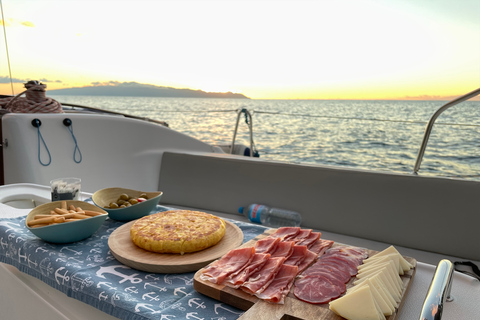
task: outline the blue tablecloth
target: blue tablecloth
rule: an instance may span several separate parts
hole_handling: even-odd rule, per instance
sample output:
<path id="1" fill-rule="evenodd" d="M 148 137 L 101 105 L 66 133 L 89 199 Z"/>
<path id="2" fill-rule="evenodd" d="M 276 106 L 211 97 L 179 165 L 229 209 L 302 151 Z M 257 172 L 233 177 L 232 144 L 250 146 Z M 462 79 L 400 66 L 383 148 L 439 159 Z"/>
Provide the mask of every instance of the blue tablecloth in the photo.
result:
<path id="1" fill-rule="evenodd" d="M 122 264 L 113 257 L 108 246 L 108 236 L 123 223 L 108 218 L 99 230 L 92 236 L 82 241 L 64 245 L 50 244 L 34 236 L 25 226 L 25 217 L 18 218 L 0 219 L 0 261 L 14 266 L 21 271 L 37 278 L 67 295 L 121 319 L 236 319 L 244 312 L 240 310 L 200 294 L 193 289 L 193 279 L 195 272 L 180 274 L 155 274 L 136 270 Z M 265 232 L 266 227 L 231 220 L 244 232 L 244 243 Z M 172 208 L 157 206 L 156 212 L 165 211 Z"/>

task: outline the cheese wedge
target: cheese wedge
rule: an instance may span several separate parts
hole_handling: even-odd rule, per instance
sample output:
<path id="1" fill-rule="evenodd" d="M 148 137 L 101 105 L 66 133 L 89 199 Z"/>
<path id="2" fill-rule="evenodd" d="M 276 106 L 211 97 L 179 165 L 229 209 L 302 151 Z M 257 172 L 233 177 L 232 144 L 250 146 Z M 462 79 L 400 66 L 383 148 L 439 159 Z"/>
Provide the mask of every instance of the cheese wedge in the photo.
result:
<path id="1" fill-rule="evenodd" d="M 387 267 L 389 273 L 392 280 L 397 288 L 401 291 L 403 290 L 403 282 L 399 274 L 398 273 L 398 268 L 397 268 L 392 260 L 386 260 L 388 261 L 382 263 L 370 265 L 370 267 L 364 268 L 358 272 L 357 276 L 358 278 L 358 274 L 365 274 L 377 269 L 385 267 Z"/>
<path id="2" fill-rule="evenodd" d="M 357 285 L 369 278 L 375 275 L 379 275 L 388 290 L 394 299 L 396 303 L 399 303 L 401 299 L 401 294 L 390 278 L 389 273 L 386 267 L 383 267 L 383 268 L 376 270 L 368 275 L 368 278 L 365 274 L 361 279 L 358 274 L 356 279 L 352 284 Z"/>
<path id="3" fill-rule="evenodd" d="M 375 275 L 367 279 L 374 284 L 377 289 L 382 293 L 385 298 L 386 301 L 390 303 L 390 305 L 394 308 L 398 307 L 398 305 L 397 301 L 396 301 L 388 290 L 386 286 L 379 275 Z"/>
<path id="4" fill-rule="evenodd" d="M 398 278 L 398 274 L 397 274 L 391 270 L 392 266 L 389 264 L 382 264 L 374 268 L 361 272 L 356 275 L 357 279 L 360 279 L 367 278 L 372 274 L 380 270 L 384 271 L 388 277 L 389 281 L 393 286 L 399 293 L 402 291 L 402 287 L 395 277 L 396 275 Z"/>
<path id="5" fill-rule="evenodd" d="M 362 287 L 329 303 L 329 308 L 338 315 L 350 320 L 382 320 L 386 319 L 375 299 L 368 284 Z"/>
<path id="6" fill-rule="evenodd" d="M 370 278 L 368 278 L 360 284 L 358 286 L 354 286 L 349 289 L 348 289 L 346 294 L 349 294 L 354 291 L 366 285 L 368 285 L 369 286 L 371 291 L 383 314 L 386 316 L 392 315 L 395 310 L 395 308 L 391 301 L 388 299 L 385 293 L 382 289 L 377 289 L 377 287 L 374 283 Z"/>
<path id="7" fill-rule="evenodd" d="M 391 260 L 393 261 L 396 266 L 398 270 L 399 275 L 404 275 L 404 271 L 401 265 L 400 264 L 400 255 L 398 254 L 388 254 L 388 255 L 376 257 L 376 259 L 374 255 L 371 259 L 368 259 L 364 260 L 363 264 L 362 264 L 358 266 L 358 270 L 366 269 L 371 267 L 374 265 L 385 262 Z"/>
<path id="8" fill-rule="evenodd" d="M 390 246 L 384 250 L 365 260 L 364 263 L 369 260 L 390 254 L 398 254 L 399 256 L 400 264 L 405 272 L 413 268 L 413 266 L 404 258 L 401 255 L 394 246 Z"/>

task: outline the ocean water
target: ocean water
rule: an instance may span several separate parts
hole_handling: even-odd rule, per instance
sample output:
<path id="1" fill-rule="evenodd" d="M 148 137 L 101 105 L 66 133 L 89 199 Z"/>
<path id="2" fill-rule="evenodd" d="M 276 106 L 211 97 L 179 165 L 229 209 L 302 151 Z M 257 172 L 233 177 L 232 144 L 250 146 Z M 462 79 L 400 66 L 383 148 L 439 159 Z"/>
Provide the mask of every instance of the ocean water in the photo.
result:
<path id="1" fill-rule="evenodd" d="M 402 173 L 412 173 L 427 122 L 435 111 L 447 101 L 372 101 L 330 100 L 258 100 L 128 97 L 72 96 L 52 96 L 56 101 L 78 104 L 146 117 L 167 122 L 171 128 L 211 144 L 231 143 L 239 110 L 245 108 L 252 114 L 253 138 L 261 158 L 279 161 L 328 165 Z M 431 134 L 419 173 L 426 176 L 458 177 L 480 181 L 480 101 L 466 101 L 447 110 L 438 118 Z M 236 143 L 249 144 L 249 132 L 245 117 L 241 114 Z"/>

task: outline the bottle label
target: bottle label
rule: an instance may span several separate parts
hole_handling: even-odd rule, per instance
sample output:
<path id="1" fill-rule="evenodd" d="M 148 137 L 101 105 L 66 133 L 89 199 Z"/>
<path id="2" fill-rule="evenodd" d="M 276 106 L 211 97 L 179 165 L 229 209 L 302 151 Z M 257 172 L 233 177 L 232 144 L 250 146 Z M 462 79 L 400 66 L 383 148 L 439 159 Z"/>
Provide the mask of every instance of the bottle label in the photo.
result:
<path id="1" fill-rule="evenodd" d="M 261 215 L 261 211 L 264 207 L 263 205 L 259 205 L 258 204 L 250 206 L 249 211 L 249 217 L 250 221 L 257 223 L 261 223 L 260 216 Z"/>

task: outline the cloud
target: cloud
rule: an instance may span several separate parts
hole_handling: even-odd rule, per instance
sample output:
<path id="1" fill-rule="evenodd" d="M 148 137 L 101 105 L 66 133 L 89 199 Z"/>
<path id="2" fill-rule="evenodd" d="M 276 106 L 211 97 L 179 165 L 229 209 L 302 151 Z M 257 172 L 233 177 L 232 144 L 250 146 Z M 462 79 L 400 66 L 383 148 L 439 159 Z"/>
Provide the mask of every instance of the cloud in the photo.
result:
<path id="1" fill-rule="evenodd" d="M 405 96 L 400 100 L 416 100 L 435 101 L 450 101 L 459 97 L 463 95 L 461 94 L 460 94 L 456 96 L 449 95 L 451 96 L 430 95 L 407 96 Z M 475 101 L 480 101 L 480 96 L 476 97 L 469 99 Z"/>
<path id="2" fill-rule="evenodd" d="M 44 78 L 43 79 L 39 79 L 37 80 L 41 82 L 54 83 L 62 83 L 62 81 L 60 80 L 49 80 Z"/>
<path id="3" fill-rule="evenodd" d="M 6 76 L 0 76 L 0 83 L 11 83 L 9 82 L 18 83 L 24 83 L 28 81 L 28 80 L 23 79 L 19 79 L 15 78 L 10 79 L 10 77 Z"/>
<path id="4" fill-rule="evenodd" d="M 4 25 L 2 24 L 5 23 L 5 26 L 10 27 L 19 24 L 26 27 L 35 27 L 35 25 L 33 22 L 29 21 L 19 21 L 15 19 L 10 18 L 4 20 L 0 19 L 0 25 Z"/>
<path id="5" fill-rule="evenodd" d="M 22 24 L 21 25 L 28 27 L 35 27 L 34 23 L 29 21 L 24 21 L 20 23 Z"/>
<path id="6" fill-rule="evenodd" d="M 10 83 L 11 81 L 14 83 L 25 83 L 29 81 L 30 80 L 37 80 L 43 83 L 62 83 L 62 81 L 60 80 L 49 80 L 44 78 L 42 79 L 22 79 L 14 78 L 10 79 L 10 77 L 6 76 L 0 76 L 0 83 Z"/>
<path id="7" fill-rule="evenodd" d="M 136 82 L 127 82 L 111 81 L 107 81 L 105 82 L 91 82 L 91 85 L 100 87 L 101 86 L 123 87 L 156 87 L 156 86 L 148 84 L 143 84 Z"/>

